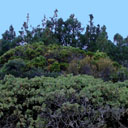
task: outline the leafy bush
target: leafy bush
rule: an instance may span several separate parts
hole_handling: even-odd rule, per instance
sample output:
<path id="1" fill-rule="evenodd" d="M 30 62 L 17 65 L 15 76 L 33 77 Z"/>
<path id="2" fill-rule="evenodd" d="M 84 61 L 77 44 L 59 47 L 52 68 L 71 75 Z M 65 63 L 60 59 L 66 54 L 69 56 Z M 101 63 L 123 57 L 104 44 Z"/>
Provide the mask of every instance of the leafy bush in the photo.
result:
<path id="1" fill-rule="evenodd" d="M 95 53 L 90 51 L 89 51 L 85 53 L 87 54 L 86 55 L 91 57 L 94 56 Z"/>
<path id="2" fill-rule="evenodd" d="M 100 53 L 102 54 L 98 53 L 98 55 L 90 56 L 86 56 L 85 58 L 81 59 L 74 59 L 70 64 L 69 62 L 69 66 L 67 70 L 68 73 L 73 73 L 74 75 L 83 74 L 92 75 L 97 78 L 98 76 L 98 78 L 102 78 L 103 80 L 107 81 L 112 79 L 113 74 L 117 74 L 118 70 L 120 70 L 120 68 L 121 68 L 119 64 L 114 62 L 105 55 L 107 54 Z M 124 75 L 126 73 L 125 71 Z"/>
<path id="3" fill-rule="evenodd" d="M 31 60 L 32 59 L 35 57 L 35 53 L 34 49 L 33 49 L 30 47 L 28 47 L 25 52 L 25 55 L 27 58 Z M 30 58 L 28 58 L 28 57 L 29 57 Z"/>
<path id="4" fill-rule="evenodd" d="M 75 60 L 72 60 L 67 69 L 67 73 L 71 73 L 75 75 L 78 75 L 79 73 L 79 60 L 77 59 L 73 59 Z"/>
<path id="5" fill-rule="evenodd" d="M 40 76 L 43 74 L 48 74 L 45 76 L 52 76 L 51 72 L 55 73 L 53 72 L 66 73 L 73 73 L 74 75 L 81 74 L 85 74 L 92 75 L 95 77 L 99 77 L 106 81 L 108 80 L 117 81 L 122 81 L 128 79 L 127 75 L 127 71 L 123 71 L 118 63 L 113 61 L 108 57 L 106 53 L 100 52 L 98 51 L 94 53 L 94 52 L 86 52 L 77 48 L 62 46 L 56 44 L 44 45 L 44 43 L 40 42 L 36 43 L 28 44 L 24 46 L 19 46 L 15 48 L 10 50 L 4 54 L 0 57 L 0 65 L 1 69 L 5 69 L 4 68 L 5 64 L 11 61 L 18 59 L 24 60 L 25 68 L 22 74 L 20 70 L 18 74 L 12 73 L 5 71 L 5 73 L 1 70 L 0 75 L 2 79 L 4 75 L 9 74 L 20 77 L 26 77 L 31 78 L 35 76 Z M 22 66 L 22 61 L 21 64 Z"/>
<path id="6" fill-rule="evenodd" d="M 46 77 L 37 77 L 29 80 L 27 79 L 16 78 L 10 75 L 3 78 L 5 79 L 0 81 L 0 123 L 0 127 L 4 128 L 5 127 L 13 128 L 16 127 L 23 127 L 52 128 L 59 127 L 57 128 L 78 127 L 85 128 L 85 127 L 89 128 L 114 127 L 128 127 L 128 122 L 127 120 L 128 116 L 127 112 L 128 102 L 127 103 L 128 96 L 128 81 L 118 83 L 114 84 L 110 82 L 104 82 L 100 79 L 94 79 L 93 77 L 84 75 L 78 76 L 67 75 L 66 77 L 60 76 L 56 78 Z"/>
<path id="7" fill-rule="evenodd" d="M 55 62 L 54 63 L 50 65 L 50 71 L 53 72 L 60 72 L 60 65 L 57 61 Z"/>
<path id="8" fill-rule="evenodd" d="M 60 68 L 62 71 L 66 71 L 68 67 L 69 64 L 67 63 L 60 63 Z"/>
<path id="9" fill-rule="evenodd" d="M 95 75 L 94 72 L 95 74 L 96 68 L 94 61 L 92 57 L 86 56 L 84 59 L 80 60 L 79 65 L 80 69 L 79 67 L 79 73 L 82 74 Z"/>
<path id="10" fill-rule="evenodd" d="M 41 68 L 37 68 L 33 67 L 30 66 L 30 67 L 21 59 L 12 59 L 14 60 L 9 60 L 9 62 L 4 64 L 5 65 L 1 68 L 0 73 L 0 78 L 3 79 L 5 75 L 9 75 L 10 74 L 16 77 L 20 77 L 25 78 L 25 77 L 32 78 L 36 76 L 42 76 L 44 72 Z"/>
<path id="11" fill-rule="evenodd" d="M 11 74 L 17 77 L 23 77 L 24 75 L 24 73 L 26 66 L 25 62 L 21 59 L 15 59 L 13 60 L 9 60 L 8 63 L 5 64 L 0 71 L 1 77 L 2 79 L 5 75 L 10 74 Z"/>
<path id="12" fill-rule="evenodd" d="M 38 83 L 37 85 L 31 82 L 26 79 L 19 79 L 21 78 L 15 79 L 15 78 L 11 76 L 7 76 L 2 82 L 2 85 L 0 85 L 1 94 L 0 95 L 0 127 L 6 128 L 4 127 L 12 128 L 16 127 L 18 128 L 25 127 L 34 126 L 37 118 L 37 116 L 41 111 L 42 99 L 40 95 L 39 97 L 40 92 L 39 88 L 40 88 Z"/>
<path id="13" fill-rule="evenodd" d="M 54 44 L 51 45 L 51 44 L 47 46 L 40 42 L 37 43 L 29 44 L 28 44 L 24 46 L 19 46 L 15 48 L 10 50 L 4 54 L 0 57 L 0 65 L 1 67 L 10 60 L 17 59 L 22 59 L 26 62 L 27 66 L 27 67 L 31 68 L 32 67 L 36 67 L 34 68 L 40 67 L 44 68 L 46 66 L 50 67 L 51 65 L 51 71 L 56 71 L 60 71 L 59 66 L 57 62 L 61 64 L 62 64 L 60 68 L 65 70 L 67 67 L 66 63 L 70 63 L 74 58 L 83 58 L 86 54 L 85 52 L 77 48 L 69 47 L 62 46 Z M 58 65 L 58 69 L 56 69 L 54 70 L 55 65 L 56 66 Z M 46 67 L 45 69 L 47 69 Z"/>
<path id="14" fill-rule="evenodd" d="M 127 80 L 128 78 L 128 69 L 124 67 L 120 67 L 122 68 L 119 68 L 117 72 L 112 74 L 111 78 L 113 82 L 122 81 Z"/>
<path id="15" fill-rule="evenodd" d="M 106 81 L 111 79 L 111 75 L 114 73 L 116 73 L 116 69 L 113 64 L 113 60 L 112 62 L 109 58 L 100 58 L 96 63 L 96 65 L 97 69 L 95 73 L 96 77 L 100 77 L 104 79 Z"/>
<path id="16" fill-rule="evenodd" d="M 106 53 L 97 51 L 94 53 L 94 59 L 97 60 L 101 58 L 105 58 L 108 57 Z"/>
<path id="17" fill-rule="evenodd" d="M 57 60 L 53 59 L 48 59 L 48 63 L 51 64 L 55 62 Z"/>
<path id="18" fill-rule="evenodd" d="M 29 62 L 31 66 L 38 67 L 42 67 L 43 69 L 45 65 L 46 67 L 47 62 L 46 58 L 43 56 L 39 56 L 33 59 Z"/>
<path id="19" fill-rule="evenodd" d="M 27 69 L 25 73 L 24 71 L 24 75 L 23 78 L 27 77 L 27 78 L 31 79 L 29 78 L 33 78 L 37 76 L 42 76 L 44 72 L 45 71 L 40 68 L 37 68 L 34 67 L 30 68 L 28 71 Z M 16 77 L 16 76 L 15 75 L 15 77 Z"/>

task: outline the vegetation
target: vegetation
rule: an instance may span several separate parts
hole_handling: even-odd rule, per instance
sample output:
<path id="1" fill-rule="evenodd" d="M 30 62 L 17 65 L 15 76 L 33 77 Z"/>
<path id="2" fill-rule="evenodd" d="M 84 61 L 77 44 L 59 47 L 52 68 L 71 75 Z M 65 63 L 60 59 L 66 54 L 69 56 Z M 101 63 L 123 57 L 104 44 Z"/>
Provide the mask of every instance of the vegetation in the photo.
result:
<path id="1" fill-rule="evenodd" d="M 89 15 L 90 21 L 85 30 L 73 13 L 66 21 L 58 17 L 58 10 L 55 10 L 53 17 L 49 18 L 44 17 L 42 21 L 42 26 L 32 27 L 30 30 L 29 23 L 29 13 L 27 17 L 27 22 L 24 22 L 23 26 L 19 32 L 20 33 L 17 37 L 12 25 L 4 32 L 0 41 L 0 115 L 0 128 L 86 128 L 124 128 L 128 127 L 128 101 L 127 103 L 128 95 L 128 37 L 124 38 L 118 33 L 114 36 L 114 42 L 108 40 L 108 36 L 106 30 L 106 26 L 94 25 L 93 20 L 94 18 L 92 14 Z"/>
<path id="2" fill-rule="evenodd" d="M 28 44 L 24 46 L 19 46 L 8 51 L 0 57 L 0 63 L 1 67 L 0 72 L 0 78 L 3 79 L 5 75 L 6 75 L 10 74 L 16 76 L 14 77 L 19 77 L 26 78 L 24 77 L 32 78 L 36 76 L 43 76 L 41 75 L 47 76 L 51 76 L 56 77 L 62 74 L 69 74 L 71 73 L 75 75 L 82 74 L 92 75 L 97 78 L 101 78 L 105 81 L 112 80 L 113 82 L 122 81 L 126 80 L 128 77 L 128 73 L 127 69 L 116 62 L 112 61 L 107 55 L 106 53 L 100 52 L 99 51 L 95 52 L 85 52 L 85 51 L 78 48 L 63 46 L 55 44 L 45 45 L 44 44 L 44 43 L 39 42 L 41 43 L 36 43 Z"/>
<path id="3" fill-rule="evenodd" d="M 98 51 L 107 53 L 107 54 L 112 60 L 116 61 L 126 67 L 128 66 L 128 61 L 127 63 L 128 57 L 128 37 L 124 38 L 118 33 L 113 37 L 114 41 L 114 42 L 108 39 L 108 36 L 106 30 L 106 25 L 100 26 L 99 23 L 96 27 L 93 21 L 94 18 L 92 14 L 89 15 L 90 18 L 89 23 L 86 27 L 83 27 L 74 14 L 71 14 L 68 19 L 64 21 L 63 18 L 59 18 L 58 15 L 58 10 L 55 10 L 54 13 L 53 17 L 50 18 L 44 17 L 42 21 L 42 24 L 37 26 L 38 27 L 30 27 L 29 22 L 29 15 L 28 13 L 27 20 L 27 21 L 23 23 L 22 29 L 19 31 L 19 35 L 17 37 L 12 24 L 9 28 L 9 30 L 6 30 L 4 34 L 3 32 L 2 38 L 0 41 L 0 55 L 4 54 L 8 50 L 17 46 L 26 44 L 30 44 L 34 42 L 44 42 L 45 45 L 53 44 L 57 44 L 65 46 L 71 46 L 76 47 L 81 49 L 85 49 L 85 51 L 89 51 L 94 52 Z M 30 53 L 27 54 L 31 54 L 32 50 Z"/>
<path id="4" fill-rule="evenodd" d="M 18 127 L 26 127 L 49 128 L 53 128 L 57 127 L 61 128 L 74 127 L 79 127 L 83 128 L 88 127 L 88 128 L 97 127 L 97 128 L 104 127 L 119 127 L 124 126 L 122 127 L 128 126 L 127 118 L 128 118 L 127 110 L 128 104 L 127 100 L 128 96 L 128 88 L 127 90 L 128 81 L 113 84 L 112 82 L 104 82 L 100 79 L 95 79 L 91 76 L 81 75 L 75 76 L 69 75 L 65 76 L 61 76 L 57 78 L 47 77 L 37 77 L 29 80 L 25 78 L 26 79 L 20 78 L 16 78 L 10 75 L 2 80 L 0 84 L 0 92 L 1 90 L 0 97 L 0 127 L 7 127 L 11 128 Z"/>

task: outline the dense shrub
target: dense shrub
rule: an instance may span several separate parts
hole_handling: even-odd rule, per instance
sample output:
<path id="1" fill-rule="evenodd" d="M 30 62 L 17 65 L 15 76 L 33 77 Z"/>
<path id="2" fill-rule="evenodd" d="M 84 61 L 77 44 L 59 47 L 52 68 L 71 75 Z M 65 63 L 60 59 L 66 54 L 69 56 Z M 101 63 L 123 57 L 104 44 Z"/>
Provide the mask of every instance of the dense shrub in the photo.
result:
<path id="1" fill-rule="evenodd" d="M 28 80 L 28 79 L 15 78 L 12 76 L 7 76 L 2 80 L 0 82 L 0 121 L 0 127 L 4 128 L 8 127 L 9 128 L 19 127 L 20 128 L 24 127 L 29 128 L 27 127 L 46 128 L 68 128 L 66 127 L 72 128 L 77 127 L 86 128 L 84 127 L 91 128 L 111 127 L 113 128 L 128 127 L 128 122 L 127 120 L 128 116 L 127 112 L 128 102 L 127 103 L 128 95 L 128 81 L 118 83 L 114 84 L 110 82 L 104 82 L 100 79 L 94 79 L 93 77 L 84 75 L 80 76 L 75 76 L 69 75 L 65 77 L 64 76 L 60 76 L 56 78 L 46 77 L 37 77 L 33 79 Z"/>
<path id="2" fill-rule="evenodd" d="M 122 70 L 120 65 L 116 62 L 112 61 L 107 55 L 107 54 L 102 52 L 96 51 L 95 53 L 93 52 L 86 52 L 77 48 L 62 46 L 56 44 L 44 45 L 44 43 L 40 42 L 36 43 L 28 44 L 24 46 L 19 46 L 15 48 L 10 50 L 4 54 L 0 57 L 0 64 L 1 70 L 0 75 L 2 79 L 5 74 L 11 74 L 18 77 L 26 77 L 31 78 L 37 76 L 45 75 L 46 76 L 51 76 L 56 73 L 58 74 L 62 73 L 66 74 L 67 73 L 73 73 L 74 75 L 81 74 L 93 75 L 95 77 L 99 77 L 106 81 L 109 80 L 113 80 L 114 82 L 121 81 L 128 79 L 128 72 L 126 69 Z M 22 72 L 22 67 L 19 71 L 19 74 L 13 73 L 11 71 L 7 71 L 7 69 L 5 72 L 1 71 L 5 68 L 5 65 L 11 61 L 16 60 L 16 59 L 20 59 L 20 60 L 24 61 L 25 67 L 25 68 Z M 16 64 L 17 66 L 16 62 L 14 65 Z M 22 61 L 21 64 L 22 66 Z"/>
<path id="3" fill-rule="evenodd" d="M 25 62 L 21 59 L 15 59 L 13 60 L 9 60 L 8 63 L 4 64 L 4 65 L 0 71 L 0 76 L 2 79 L 5 75 L 10 74 L 11 74 L 18 77 L 23 77 L 24 75 L 25 70 L 26 66 Z"/>
<path id="4" fill-rule="evenodd" d="M 60 68 L 62 71 L 66 71 L 68 67 L 69 64 L 67 63 L 62 63 L 64 62 L 60 63 Z"/>
<path id="5" fill-rule="evenodd" d="M 119 74 L 121 74 L 122 70 L 121 72 L 121 67 L 118 63 L 114 62 L 107 56 L 103 53 L 97 52 L 96 55 L 89 55 L 82 59 L 75 59 L 69 63 L 69 65 L 67 71 L 69 73 L 73 73 L 74 75 L 83 74 L 92 75 L 97 78 L 101 78 L 105 81 L 112 80 L 114 80 L 114 76 L 116 80 L 117 77 L 117 81 L 120 81 L 121 79 Z M 127 79 L 128 78 L 127 75 L 127 71 L 124 67 L 125 70 L 123 71 L 122 80 L 123 81 Z"/>
<path id="6" fill-rule="evenodd" d="M 41 57 L 37 57 L 36 60 L 38 61 L 32 60 L 31 64 L 30 62 L 26 64 L 22 59 L 17 59 L 9 60 L 9 62 L 4 64 L 4 65 L 0 70 L 0 79 L 3 79 L 5 75 L 9 75 L 10 74 L 16 77 L 26 78 L 24 77 L 26 77 L 30 79 L 30 78 L 34 78 L 36 76 L 41 76 L 52 77 L 56 77 L 60 75 L 60 74 L 61 73 L 57 72 L 54 71 L 58 71 L 56 66 L 55 68 L 54 66 L 53 71 L 55 72 L 49 72 L 42 69 L 46 64 L 46 62 L 45 58 Z"/>
<path id="7" fill-rule="evenodd" d="M 104 79 L 106 82 L 106 80 L 110 80 L 112 75 L 112 74 L 116 72 L 116 69 L 113 64 L 113 60 L 112 62 L 109 58 L 100 58 L 97 62 L 96 60 L 96 64 L 97 70 L 95 72 L 96 77 L 100 77 Z"/>
<path id="8" fill-rule="evenodd" d="M 60 72 L 66 71 L 68 67 L 68 63 L 75 57 L 83 57 L 85 56 L 85 52 L 77 48 L 70 47 L 66 47 L 54 44 L 52 46 L 51 44 L 47 46 L 42 43 L 43 42 L 40 42 L 36 43 L 30 44 L 23 46 L 19 46 L 15 48 L 10 50 L 4 54 L 0 57 L 0 61 L 1 71 L 0 76 L 3 76 L 0 78 L 2 78 L 7 74 L 11 74 L 15 76 L 16 77 L 25 77 L 32 78 L 32 77 L 44 75 L 45 76 L 57 76 L 61 73 Z M 14 61 L 18 61 L 16 60 L 22 60 L 24 64 L 24 66 L 19 67 L 17 73 L 17 74 L 11 71 L 12 69 L 8 71 L 8 68 L 4 71 L 7 64 Z M 20 62 L 19 61 L 14 64 L 12 64 L 16 67 Z M 19 71 L 22 70 L 23 68 L 23 71 Z M 22 61 L 21 64 L 22 66 Z"/>
<path id="9" fill-rule="evenodd" d="M 41 42 L 36 42 L 38 43 L 28 44 L 24 46 L 19 46 L 15 48 L 10 50 L 4 54 L 0 57 L 0 64 L 4 64 L 5 63 L 13 57 L 13 59 L 16 58 L 21 58 L 26 60 L 30 60 L 40 56 L 44 56 L 47 59 L 56 59 L 56 61 L 69 62 L 73 59 L 75 58 L 73 57 L 81 58 L 85 57 L 86 53 L 82 50 L 78 49 L 79 48 L 68 47 L 57 45 L 56 44 L 45 46 L 47 45 L 45 45 Z"/>
<path id="10" fill-rule="evenodd" d="M 67 69 L 67 73 L 72 73 L 74 75 L 78 75 L 79 73 L 79 60 L 77 59 L 73 59 L 75 60 L 72 60 Z"/>
<path id="11" fill-rule="evenodd" d="M 39 84 L 33 84 L 35 83 L 31 81 L 31 82 L 26 79 L 15 79 L 15 78 L 11 76 L 7 76 L 2 82 L 2 85 L 0 85 L 1 94 L 0 95 L 0 127 L 2 128 L 9 127 L 7 128 L 12 128 L 16 127 L 19 128 L 33 126 L 35 125 L 35 122 L 37 118 L 37 116 L 41 111 L 42 99 L 40 95 L 39 95 L 40 93 Z"/>
<path id="12" fill-rule="evenodd" d="M 30 64 L 28 65 L 36 67 L 40 67 L 44 68 L 46 66 L 47 62 L 46 58 L 43 56 L 39 56 L 33 59 L 29 62 Z"/>
<path id="13" fill-rule="evenodd" d="M 42 76 L 44 72 L 45 71 L 40 68 L 37 68 L 34 67 L 30 68 L 30 69 L 25 71 L 24 74 L 23 78 L 27 77 L 27 78 L 31 79 L 29 78 L 34 78 L 36 76 Z M 17 77 L 16 75 L 15 77 Z"/>
<path id="14" fill-rule="evenodd" d="M 86 56 L 84 59 L 80 60 L 79 65 L 79 73 L 82 74 L 95 75 L 96 67 L 96 66 L 92 57 Z"/>
<path id="15" fill-rule="evenodd" d="M 108 57 L 106 53 L 97 51 L 94 53 L 94 59 L 97 60 L 101 58 L 105 58 Z"/>
<path id="16" fill-rule="evenodd" d="M 112 81 L 114 82 L 127 80 L 128 78 L 128 69 L 124 67 L 121 67 L 115 74 L 114 72 L 112 76 L 111 77 Z"/>
<path id="17" fill-rule="evenodd" d="M 55 62 L 54 63 L 50 65 L 50 69 L 48 69 L 52 72 L 60 72 L 60 65 L 57 61 Z"/>

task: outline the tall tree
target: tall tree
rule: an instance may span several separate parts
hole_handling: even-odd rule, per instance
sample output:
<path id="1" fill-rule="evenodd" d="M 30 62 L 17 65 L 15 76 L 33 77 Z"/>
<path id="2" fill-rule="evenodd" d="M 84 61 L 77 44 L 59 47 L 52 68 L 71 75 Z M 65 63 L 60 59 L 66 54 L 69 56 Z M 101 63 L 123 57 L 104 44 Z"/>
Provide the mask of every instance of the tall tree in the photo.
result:
<path id="1" fill-rule="evenodd" d="M 63 36 L 64 40 L 63 44 L 66 45 L 75 46 L 73 47 L 78 47 L 80 44 L 80 36 L 82 31 L 83 33 L 84 28 L 82 28 L 81 24 L 77 19 L 73 13 L 71 16 L 70 14 L 70 17 L 65 21 L 64 25 L 64 29 L 63 33 L 64 35 Z"/>
<path id="2" fill-rule="evenodd" d="M 121 46 L 123 43 L 123 37 L 118 33 L 114 35 L 114 42 L 117 44 L 115 45 Z"/>
<path id="3" fill-rule="evenodd" d="M 3 40 L 10 41 L 12 41 L 14 38 L 15 40 L 16 34 L 12 25 L 10 25 L 9 30 L 6 30 L 5 33 L 2 34 Z"/>
<path id="4" fill-rule="evenodd" d="M 2 38 L 0 44 L 0 55 L 1 55 L 7 51 L 11 48 L 15 47 L 16 45 L 16 40 L 15 42 L 16 38 L 16 32 L 15 32 L 13 27 L 11 24 L 8 31 L 7 29 L 2 35 Z"/>
<path id="5" fill-rule="evenodd" d="M 96 26 L 94 25 L 93 20 L 94 18 L 92 14 L 91 15 L 90 13 L 89 18 L 90 16 L 89 25 L 88 24 L 86 28 L 85 37 L 87 42 L 85 44 L 87 45 L 87 49 L 91 51 L 96 51 L 94 50 L 96 45 L 96 41 L 101 31 L 100 25 L 99 24 Z"/>

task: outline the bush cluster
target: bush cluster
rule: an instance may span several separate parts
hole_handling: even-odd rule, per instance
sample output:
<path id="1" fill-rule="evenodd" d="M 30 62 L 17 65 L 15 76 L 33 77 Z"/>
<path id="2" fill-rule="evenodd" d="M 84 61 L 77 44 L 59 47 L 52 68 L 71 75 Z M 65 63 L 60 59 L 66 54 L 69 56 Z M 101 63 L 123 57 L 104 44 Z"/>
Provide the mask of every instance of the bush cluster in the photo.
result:
<path id="1" fill-rule="evenodd" d="M 42 42 L 38 42 L 38 43 L 29 44 L 24 46 L 19 46 L 15 48 L 10 50 L 1 56 L 0 57 L 0 68 L 1 66 L 0 72 L 0 76 L 1 80 L 6 75 L 11 74 L 15 76 L 16 77 L 26 77 L 31 78 L 37 76 L 45 75 L 46 76 L 54 76 L 54 74 L 61 74 L 61 73 L 66 71 L 68 67 L 68 63 L 69 63 L 75 58 L 82 58 L 86 56 L 86 53 L 78 48 L 68 47 L 57 45 L 56 44 L 45 46 Z"/>
<path id="2" fill-rule="evenodd" d="M 0 83 L 0 127 L 3 128 L 15 128 L 13 127 L 20 128 L 27 127 L 36 128 L 68 128 L 66 127 L 73 128 L 78 127 L 83 128 L 87 127 L 88 128 L 99 128 L 103 127 L 105 128 L 114 127 L 112 128 L 127 127 L 128 125 L 128 120 L 127 122 L 128 115 L 127 111 L 128 103 L 127 101 L 128 97 L 128 81 L 116 83 L 108 82 L 104 82 L 100 79 L 96 79 L 90 76 L 82 75 L 74 76 L 70 75 L 64 76 L 60 76 L 56 78 L 50 77 L 36 77 L 29 80 L 25 78 L 16 78 L 10 75 L 1 80 Z"/>
<path id="3" fill-rule="evenodd" d="M 68 67 L 67 69 L 67 73 L 73 73 L 74 75 L 83 74 L 91 75 L 97 78 L 101 78 L 105 81 L 112 80 L 114 82 L 120 81 L 124 81 L 124 80 L 128 79 L 128 70 L 120 65 L 116 62 L 113 61 L 104 53 L 98 51 L 94 53 L 88 52 L 87 53 L 86 57 L 85 57 L 82 59 L 76 59 L 76 58 L 70 62 Z"/>
<path id="4" fill-rule="evenodd" d="M 92 52 L 86 52 L 77 48 L 62 46 L 56 44 L 50 45 L 52 44 L 48 45 L 47 46 L 40 42 L 36 43 L 30 44 L 23 46 L 19 46 L 14 49 L 12 49 L 7 52 L 0 57 L 0 68 L 1 66 L 0 73 L 0 78 L 3 79 L 5 75 L 11 74 L 15 76 L 16 77 L 25 77 L 32 78 L 36 76 L 43 76 L 41 75 L 48 76 L 55 76 L 55 77 L 61 74 L 73 73 L 74 75 L 83 74 L 92 75 L 97 78 L 101 78 L 106 81 L 111 80 L 114 82 L 121 81 L 128 79 L 128 73 L 127 69 L 121 66 L 116 62 L 112 61 L 107 55 L 106 53 L 100 52 L 98 51 L 94 53 Z"/>

